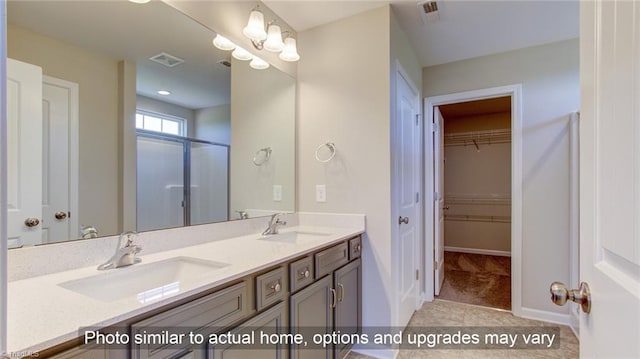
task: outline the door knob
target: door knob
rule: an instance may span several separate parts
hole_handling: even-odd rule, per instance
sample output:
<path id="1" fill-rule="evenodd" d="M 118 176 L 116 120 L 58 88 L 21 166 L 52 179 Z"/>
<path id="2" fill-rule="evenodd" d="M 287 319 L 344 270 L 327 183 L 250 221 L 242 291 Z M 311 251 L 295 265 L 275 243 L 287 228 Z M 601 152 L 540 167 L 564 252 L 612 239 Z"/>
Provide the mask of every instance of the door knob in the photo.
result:
<path id="1" fill-rule="evenodd" d="M 35 227 L 39 225 L 40 224 L 40 220 L 38 218 L 30 217 L 25 220 L 24 223 L 27 227 Z"/>
<path id="2" fill-rule="evenodd" d="M 409 224 L 409 218 L 407 217 L 401 217 L 400 215 L 399 220 L 399 224 Z"/>
<path id="3" fill-rule="evenodd" d="M 59 211 L 55 213 L 54 216 L 57 220 L 63 220 L 67 218 L 67 213 L 62 211 Z"/>
<path id="4" fill-rule="evenodd" d="M 553 282 L 550 287 L 551 301 L 557 305 L 562 306 L 569 300 L 581 305 L 583 312 L 590 313 L 591 305 L 590 289 L 586 282 L 581 282 L 578 290 L 568 290 L 564 284 L 559 282 Z"/>

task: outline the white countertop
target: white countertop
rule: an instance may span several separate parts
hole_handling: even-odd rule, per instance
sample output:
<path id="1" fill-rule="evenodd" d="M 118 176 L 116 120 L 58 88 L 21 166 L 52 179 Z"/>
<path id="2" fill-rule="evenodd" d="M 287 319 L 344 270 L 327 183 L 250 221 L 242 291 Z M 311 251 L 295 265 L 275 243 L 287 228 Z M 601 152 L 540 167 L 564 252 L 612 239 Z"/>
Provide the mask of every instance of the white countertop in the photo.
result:
<path id="1" fill-rule="evenodd" d="M 142 304 L 134 296 L 110 302 L 101 301 L 64 288 L 57 284 L 72 280 L 103 274 L 93 266 L 8 282 L 8 344 L 9 352 L 37 352 L 78 337 L 78 330 L 83 327 L 99 327 L 112 325 L 129 319 L 154 309 L 243 277 L 249 274 L 364 232 L 364 228 L 345 228 L 300 226 L 286 229 L 280 232 L 301 231 L 331 233 L 329 235 L 294 243 L 285 243 L 260 239 L 260 234 L 254 234 L 237 237 L 146 255 L 140 253 L 143 262 L 130 267 L 115 269 L 111 271 L 125 271 L 129 268 L 180 256 L 231 264 L 224 268 L 198 278 L 189 283 L 176 294 L 151 303 Z"/>

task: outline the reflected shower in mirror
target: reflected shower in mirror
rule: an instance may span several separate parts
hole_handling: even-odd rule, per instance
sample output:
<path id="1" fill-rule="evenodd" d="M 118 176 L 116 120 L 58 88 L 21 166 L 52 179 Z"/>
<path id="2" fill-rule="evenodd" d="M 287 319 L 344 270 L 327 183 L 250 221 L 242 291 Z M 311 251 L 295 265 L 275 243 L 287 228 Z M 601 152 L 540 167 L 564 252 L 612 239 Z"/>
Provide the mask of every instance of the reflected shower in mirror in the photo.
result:
<path id="1" fill-rule="evenodd" d="M 114 235 L 129 229 L 142 231 L 239 219 L 238 211 L 251 217 L 285 211 L 294 211 L 295 178 L 294 137 L 295 80 L 271 66 L 268 70 L 252 70 L 247 62 L 231 60 L 228 53 L 213 47 L 214 32 L 161 1 L 137 4 L 126 1 L 69 2 L 64 1 L 9 1 L 8 6 L 7 48 L 9 61 L 9 113 L 19 114 L 23 105 L 43 116 L 31 124 L 18 116 L 9 116 L 9 172 L 9 191 L 10 247 L 58 242 L 76 238 Z M 271 146 L 273 151 L 267 164 L 258 167 L 252 162 L 257 150 Z M 17 159 L 31 158 L 28 168 Z M 134 91 L 126 90 L 135 82 Z"/>

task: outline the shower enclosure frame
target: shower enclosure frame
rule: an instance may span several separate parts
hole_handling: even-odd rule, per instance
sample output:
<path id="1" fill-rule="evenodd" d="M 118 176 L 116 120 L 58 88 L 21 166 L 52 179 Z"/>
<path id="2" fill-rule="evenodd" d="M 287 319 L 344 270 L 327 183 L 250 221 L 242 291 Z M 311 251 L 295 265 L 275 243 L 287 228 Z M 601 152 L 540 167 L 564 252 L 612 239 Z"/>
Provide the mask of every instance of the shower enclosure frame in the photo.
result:
<path id="1" fill-rule="evenodd" d="M 183 164 L 184 168 L 183 173 L 183 206 L 184 226 L 191 226 L 191 143 L 197 143 L 209 145 L 227 147 L 227 192 L 226 199 L 227 203 L 226 214 L 227 222 L 230 217 L 230 155 L 231 145 L 216 142 L 181 136 L 151 131 L 148 130 L 136 129 L 136 142 L 138 137 L 142 137 L 179 143 L 183 145 Z M 136 199 L 136 207 L 138 201 Z M 160 229 L 167 229 L 165 228 L 157 228 Z"/>

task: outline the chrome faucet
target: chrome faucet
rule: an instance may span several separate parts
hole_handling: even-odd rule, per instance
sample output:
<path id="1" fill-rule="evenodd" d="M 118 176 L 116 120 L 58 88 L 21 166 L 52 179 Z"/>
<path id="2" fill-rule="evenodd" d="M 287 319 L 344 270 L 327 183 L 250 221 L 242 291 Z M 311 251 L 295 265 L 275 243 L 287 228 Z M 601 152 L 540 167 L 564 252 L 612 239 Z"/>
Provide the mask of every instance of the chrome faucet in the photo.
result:
<path id="1" fill-rule="evenodd" d="M 114 255 L 106 262 L 98 266 L 97 269 L 100 270 L 111 269 L 130 265 L 141 262 L 141 259 L 135 256 L 143 249 L 140 246 L 133 243 L 133 239 L 138 234 L 133 231 L 127 231 L 120 235 Z"/>
<path id="2" fill-rule="evenodd" d="M 278 234 L 278 226 L 281 225 L 286 225 L 286 221 L 281 221 L 279 217 L 280 213 L 276 213 L 271 216 L 267 229 L 261 234 L 264 236 L 269 235 Z"/>

